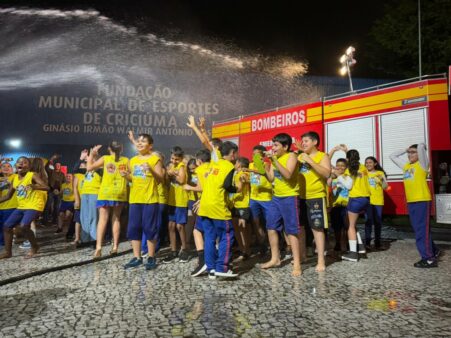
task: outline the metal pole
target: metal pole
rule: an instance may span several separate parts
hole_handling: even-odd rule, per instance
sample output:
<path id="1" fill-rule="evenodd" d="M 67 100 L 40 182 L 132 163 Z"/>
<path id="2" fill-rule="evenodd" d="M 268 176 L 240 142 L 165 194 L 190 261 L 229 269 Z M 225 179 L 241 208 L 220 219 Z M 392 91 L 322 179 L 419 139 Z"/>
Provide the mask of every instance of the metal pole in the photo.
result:
<path id="1" fill-rule="evenodd" d="M 419 77 L 421 81 L 422 73 L 422 55 L 421 44 L 422 46 L 421 39 L 421 0 L 418 0 L 418 44 L 419 62 Z"/>
<path id="2" fill-rule="evenodd" d="M 346 62 L 347 71 L 349 80 L 350 87 L 350 91 L 353 92 L 353 87 L 351 75 L 351 72 L 349 64 L 349 58 Z"/>

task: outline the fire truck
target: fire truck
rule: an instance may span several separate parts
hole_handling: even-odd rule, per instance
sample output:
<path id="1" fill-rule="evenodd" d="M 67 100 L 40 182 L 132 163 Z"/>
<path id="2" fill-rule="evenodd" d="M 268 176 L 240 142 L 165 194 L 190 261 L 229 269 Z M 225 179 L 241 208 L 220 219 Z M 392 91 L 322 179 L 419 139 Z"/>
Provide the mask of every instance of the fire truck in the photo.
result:
<path id="1" fill-rule="evenodd" d="M 314 102 L 293 105 L 238 117 L 232 120 L 213 122 L 212 137 L 235 142 L 239 147 L 241 156 L 252 158 L 252 150 L 255 145 L 262 145 L 270 149 L 273 136 L 279 133 L 286 133 L 297 139 L 306 131 L 316 131 L 321 137 L 320 149 L 327 152 L 336 145 L 345 144 L 351 149 L 358 149 L 362 163 L 367 156 L 375 156 L 386 172 L 390 188 L 385 197 L 384 213 L 394 215 L 406 214 L 407 210 L 401 170 L 389 158 L 390 154 L 397 150 L 408 148 L 411 144 L 426 143 L 431 164 L 429 183 L 432 192 L 438 193 L 439 179 L 439 164 L 445 162 L 451 165 L 451 148 L 448 81 L 445 74 L 394 82 L 365 89 L 322 98 Z M 337 159 L 346 155 L 342 152 L 337 152 L 331 160 L 333 166 Z"/>

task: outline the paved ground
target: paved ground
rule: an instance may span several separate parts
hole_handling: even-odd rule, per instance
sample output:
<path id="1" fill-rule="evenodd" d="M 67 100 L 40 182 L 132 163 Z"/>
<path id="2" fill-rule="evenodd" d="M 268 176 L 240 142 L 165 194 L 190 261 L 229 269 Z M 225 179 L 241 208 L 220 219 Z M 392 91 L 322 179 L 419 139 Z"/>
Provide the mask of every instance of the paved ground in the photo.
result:
<path id="1" fill-rule="evenodd" d="M 128 255 L 26 279 L 0 287 L 0 337 L 83 337 L 136 337 L 178 336 L 193 337 L 273 337 L 294 336 L 323 337 L 403 337 L 407 336 L 430 337 L 451 337 L 451 243 L 441 242 L 440 247 L 445 250 L 438 269 L 423 270 L 413 268 L 412 263 L 418 260 L 414 240 L 389 228 L 384 234 L 385 238 L 397 238 L 386 251 L 372 253 L 357 263 L 339 262 L 329 257 L 327 273 L 315 274 L 313 260 L 304 265 L 303 277 L 293 279 L 290 275 L 290 263 L 277 270 L 263 271 L 254 266 L 256 259 L 238 267 L 242 274 L 234 281 L 212 281 L 205 277 L 195 279 L 188 276 L 195 262 L 160 265 L 156 271 L 146 272 L 143 267 L 130 271 L 124 271 L 123 264 L 130 259 Z M 22 264 L 23 258 L 17 258 L 7 264 Z M 40 258 L 44 261 L 55 256 L 45 256 Z M 83 250 L 71 254 L 83 256 Z M 3 276 L 4 262 L 0 262 Z"/>

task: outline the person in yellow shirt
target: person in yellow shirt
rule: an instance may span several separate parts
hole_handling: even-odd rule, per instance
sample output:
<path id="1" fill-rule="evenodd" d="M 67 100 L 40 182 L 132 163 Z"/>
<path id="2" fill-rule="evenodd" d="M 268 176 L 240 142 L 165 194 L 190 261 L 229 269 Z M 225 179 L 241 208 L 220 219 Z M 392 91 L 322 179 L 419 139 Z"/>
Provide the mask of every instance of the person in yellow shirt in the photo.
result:
<path id="1" fill-rule="evenodd" d="M 200 201 L 201 195 L 202 190 L 209 172 L 210 166 L 211 153 L 206 149 L 202 149 L 196 153 L 197 168 L 195 170 L 197 177 L 197 182 L 196 186 L 185 184 L 184 189 L 190 192 L 196 192 L 200 196 L 198 201 L 193 204 L 193 212 L 197 209 L 196 207 Z M 200 215 L 196 215 L 196 218 L 193 231 L 193 235 L 198 258 L 198 264 L 196 268 L 191 272 L 191 277 L 197 277 L 206 272 L 207 267 L 205 263 L 204 246 L 204 230 L 202 224 Z"/>
<path id="2" fill-rule="evenodd" d="M 360 156 L 358 150 L 351 149 L 346 152 L 348 166 L 344 175 L 350 177 L 352 181 L 351 187 L 349 190 L 349 199 L 347 207 L 349 224 L 348 231 L 348 240 L 350 250 L 342 255 L 342 259 L 348 261 L 357 262 L 359 259 L 359 254 L 365 254 L 366 252 L 365 247 L 356 228 L 357 221 L 360 213 L 366 211 L 370 203 L 370 189 L 368 177 L 368 172 L 365 166 L 360 163 Z"/>
<path id="3" fill-rule="evenodd" d="M 185 226 L 187 222 L 188 208 L 188 193 L 183 187 L 187 182 L 187 176 L 186 167 L 183 161 L 184 159 L 184 152 L 180 147 L 176 146 L 171 149 L 171 164 L 167 171 L 167 175 L 170 181 L 168 205 L 169 205 L 168 219 L 169 219 L 168 229 L 170 241 L 171 252 L 163 261 L 163 263 L 170 263 L 179 256 L 179 262 L 189 262 L 189 256 L 187 250 L 186 235 Z M 181 243 L 181 249 L 178 256 L 177 253 L 177 235 L 176 231 L 178 231 Z"/>
<path id="4" fill-rule="evenodd" d="M 325 271 L 326 267 L 325 262 L 325 232 L 328 228 L 327 205 L 326 201 L 327 191 L 327 180 L 330 176 L 331 172 L 331 166 L 329 156 L 323 152 L 319 151 L 320 139 L 319 134 L 313 131 L 309 131 L 301 136 L 301 141 L 297 143 L 298 148 L 303 152 L 298 156 L 299 164 L 300 204 L 300 221 L 305 233 L 302 237 L 301 248 L 305 248 L 306 240 L 308 245 L 312 244 L 310 239 L 306 235 L 312 231 L 316 247 L 318 259 L 316 269 L 317 272 Z"/>
<path id="5" fill-rule="evenodd" d="M 265 255 L 268 249 L 266 242 L 266 224 L 268 216 L 268 212 L 272 197 L 272 184 L 268 180 L 265 174 L 258 171 L 254 163 L 253 162 L 249 164 L 250 182 L 251 191 L 250 198 L 250 207 L 253 229 L 257 237 L 261 255 Z M 257 156 L 262 159 L 265 157 L 266 148 L 260 144 L 253 147 L 253 157 Z M 265 162 L 264 165 L 269 167 L 269 163 Z"/>
<path id="6" fill-rule="evenodd" d="M 343 158 L 339 158 L 336 162 L 335 168 L 332 169 L 331 177 L 328 180 L 328 184 L 331 189 L 332 200 L 331 219 L 331 224 L 334 230 L 335 238 L 335 246 L 334 251 L 339 251 L 346 252 L 346 247 L 347 236 L 346 234 L 348 226 L 347 207 L 349 196 L 349 190 L 352 186 L 352 182 L 348 176 L 344 176 L 345 171 L 347 168 L 347 161 Z"/>
<path id="7" fill-rule="evenodd" d="M 113 140 L 108 147 L 109 155 L 105 155 L 95 160 L 93 159 L 98 156 L 98 152 L 102 145 L 98 145 L 92 148 L 87 159 L 87 171 L 90 172 L 103 167 L 103 175 L 96 204 L 99 211 L 99 217 L 97 226 L 96 243 L 96 249 L 94 253 L 94 259 L 102 256 L 102 244 L 111 209 L 112 213 L 113 246 L 109 254 L 113 255 L 117 254 L 120 235 L 120 218 L 123 207 L 127 204 L 128 198 L 128 184 L 125 176 L 127 172 L 128 162 L 128 158 L 121 156 L 123 148 L 119 142 Z"/>
<path id="8" fill-rule="evenodd" d="M 279 234 L 283 229 L 288 237 L 291 246 L 293 257 L 293 268 L 292 275 L 295 277 L 302 275 L 301 265 L 300 244 L 300 235 L 301 231 L 299 221 L 299 183 L 298 176 L 299 166 L 297 156 L 290 151 L 292 143 L 292 139 L 290 135 L 283 133 L 275 135 L 272 140 L 273 144 L 272 149 L 273 153 L 271 157 L 272 164 L 269 169 L 266 167 L 266 176 L 270 182 L 274 185 L 273 195 L 268 213 L 267 224 L 268 234 L 271 250 L 271 260 L 259 267 L 266 269 L 280 266 Z"/>
<path id="9" fill-rule="evenodd" d="M 232 203 L 233 207 L 232 212 L 232 219 L 235 233 L 235 237 L 237 240 L 240 251 L 239 255 L 233 262 L 239 262 L 248 259 L 250 255 L 250 231 L 249 227 L 250 217 L 250 186 L 249 173 L 245 170 L 249 168 L 249 159 L 244 157 L 240 157 L 236 160 L 235 167 L 234 184 L 237 188 L 237 193 L 232 195 Z"/>
<path id="10" fill-rule="evenodd" d="M 365 159 L 365 166 L 368 171 L 368 176 L 370 187 L 370 204 L 366 213 L 367 219 L 365 223 L 365 245 L 367 250 L 371 250 L 371 239 L 373 224 L 374 226 L 374 248 L 377 250 L 381 248 L 382 215 L 384 203 L 384 191 L 388 186 L 385 172 L 375 157 L 370 156 Z"/>
<path id="11" fill-rule="evenodd" d="M 137 267 L 144 262 L 141 256 L 142 238 L 144 233 L 147 241 L 148 251 L 147 262 L 145 266 L 146 270 L 151 270 L 156 268 L 155 252 L 158 240 L 161 221 L 158 200 L 159 199 L 157 186 L 159 181 L 163 179 L 163 171 L 160 157 L 152 154 L 153 140 L 151 136 L 147 134 L 140 134 L 137 140 L 136 147 L 138 151 L 138 155 L 130 159 L 127 172 L 125 176 L 131 184 L 129 203 L 129 221 L 127 231 L 127 238 L 131 240 L 133 251 L 133 258 L 123 267 L 126 269 Z"/>
<path id="12" fill-rule="evenodd" d="M 403 170 L 403 178 L 409 216 L 411 224 L 415 234 L 417 250 L 422 258 L 417 262 L 413 265 L 418 268 L 430 268 L 438 266 L 437 261 L 441 251 L 435 245 L 431 237 L 430 220 L 430 212 L 431 194 L 427 182 L 429 163 L 426 147 L 424 143 L 412 144 L 407 150 L 398 151 L 390 155 L 390 159 L 400 168 Z M 406 152 L 408 160 L 404 160 Z"/>
<path id="13" fill-rule="evenodd" d="M 38 252 L 39 248 L 34 234 L 30 228 L 31 222 L 36 219 L 45 207 L 45 201 L 36 194 L 37 190 L 48 191 L 49 187 L 37 174 L 30 171 L 31 163 L 29 159 L 25 157 L 19 157 L 16 163 L 16 167 L 17 175 L 10 186 L 7 194 L 0 197 L 0 204 L 12 198 L 17 191 L 17 208 L 13 211 L 4 224 L 4 229 L 5 251 L 0 257 L 0 259 L 12 257 L 12 252 L 13 230 L 15 228 L 16 233 L 21 233 L 31 244 L 31 249 L 26 257 L 31 258 Z"/>
<path id="14" fill-rule="evenodd" d="M 233 184 L 234 168 L 233 162 L 235 161 L 237 155 L 238 149 L 237 145 L 229 141 L 225 141 L 219 148 L 222 157 L 215 162 L 211 160 L 207 178 L 202 186 L 202 194 L 199 206 L 198 215 L 200 216 L 205 236 L 205 261 L 210 279 L 215 279 L 216 277 L 233 278 L 237 276 L 230 268 L 231 250 L 234 239 L 234 231 L 231 219 L 232 217 L 229 207 L 229 194 L 238 192 L 236 188 Z M 218 240 L 218 247 L 216 250 L 216 243 Z"/>
<path id="15" fill-rule="evenodd" d="M 81 199 L 83 183 L 86 171 L 86 162 L 79 163 L 79 167 L 74 175 L 73 183 L 74 197 L 75 198 L 74 205 L 74 214 L 73 221 L 75 224 L 75 237 L 72 243 L 77 248 L 81 243 L 81 209 L 80 211 L 81 203 Z"/>
<path id="16" fill-rule="evenodd" d="M 74 205 L 75 199 L 73 185 L 73 181 L 72 174 L 66 174 L 64 183 L 61 186 L 60 194 L 61 196 L 61 201 L 59 209 L 58 227 L 55 233 L 59 233 L 63 231 L 65 227 L 68 227 L 70 221 L 71 222 L 74 210 Z"/>
<path id="17" fill-rule="evenodd" d="M 12 165 L 8 162 L 2 162 L 0 168 L 0 197 L 5 196 L 8 192 L 16 175 L 14 174 Z M 0 203 L 0 246 L 4 246 L 3 226 L 7 219 L 13 212 L 17 207 L 17 197 L 15 193 L 12 198 L 4 202 Z"/>

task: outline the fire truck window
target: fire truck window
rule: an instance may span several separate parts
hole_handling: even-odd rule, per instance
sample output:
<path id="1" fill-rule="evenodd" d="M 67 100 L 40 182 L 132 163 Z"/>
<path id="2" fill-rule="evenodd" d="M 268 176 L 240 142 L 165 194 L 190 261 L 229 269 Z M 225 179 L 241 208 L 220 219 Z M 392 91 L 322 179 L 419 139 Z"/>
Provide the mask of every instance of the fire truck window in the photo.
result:
<path id="1" fill-rule="evenodd" d="M 398 179 L 402 178 L 402 170 L 395 165 L 389 158 L 390 154 L 398 150 L 405 149 L 413 144 L 424 143 L 428 146 L 427 140 L 428 138 L 426 133 L 427 127 L 426 109 L 416 109 L 414 110 L 407 111 L 385 114 L 380 116 L 381 163 L 389 178 L 394 179 Z M 407 156 L 405 158 L 407 162 Z"/>
<path id="2" fill-rule="evenodd" d="M 327 150 L 328 151 L 338 144 L 346 144 L 349 149 L 358 149 L 362 163 L 367 156 L 374 156 L 376 152 L 375 121 L 375 117 L 366 117 L 362 118 L 354 119 L 329 123 L 326 126 Z M 331 159 L 332 164 L 335 165 L 337 159 L 346 157 L 344 151 L 337 151 Z"/>

